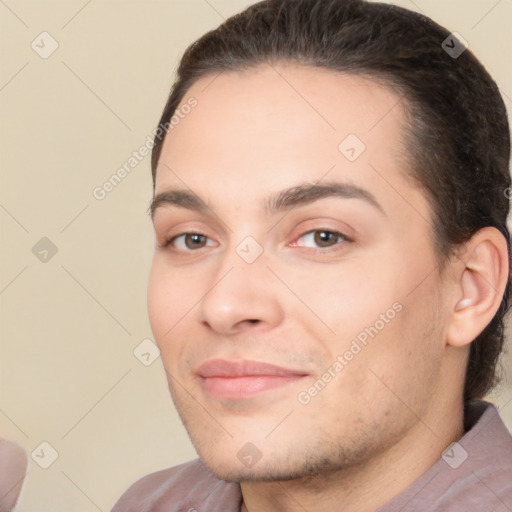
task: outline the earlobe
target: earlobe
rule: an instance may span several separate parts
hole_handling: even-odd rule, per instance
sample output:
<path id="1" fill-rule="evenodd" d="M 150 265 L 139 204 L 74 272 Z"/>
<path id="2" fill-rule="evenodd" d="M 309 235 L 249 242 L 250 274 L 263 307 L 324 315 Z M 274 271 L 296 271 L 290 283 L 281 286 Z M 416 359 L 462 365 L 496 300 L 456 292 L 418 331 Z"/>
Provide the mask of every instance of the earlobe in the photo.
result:
<path id="1" fill-rule="evenodd" d="M 489 324 L 499 308 L 509 275 L 509 260 L 507 243 L 503 235 L 496 228 L 486 227 L 477 232 L 466 245 L 466 250 L 459 258 L 459 278 L 456 284 L 457 288 L 456 297 L 447 331 L 447 344 L 457 347 L 469 345 L 485 328 Z"/>

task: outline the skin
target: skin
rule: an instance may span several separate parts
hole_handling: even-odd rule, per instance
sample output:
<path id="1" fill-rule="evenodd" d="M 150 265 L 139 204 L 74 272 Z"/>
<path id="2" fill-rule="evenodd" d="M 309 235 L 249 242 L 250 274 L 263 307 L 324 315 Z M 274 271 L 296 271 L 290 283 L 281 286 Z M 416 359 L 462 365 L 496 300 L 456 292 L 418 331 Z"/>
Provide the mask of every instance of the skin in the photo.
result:
<path id="1" fill-rule="evenodd" d="M 445 448 L 463 435 L 462 391 L 469 344 L 484 328 L 498 308 L 508 272 L 505 240 L 491 227 L 480 231 L 441 272 L 433 245 L 431 212 L 422 190 L 407 177 L 407 158 L 400 138 L 405 129 L 403 105 L 393 92 L 369 79 L 282 63 L 199 79 L 184 97 L 196 97 L 198 104 L 166 137 L 158 167 L 155 194 L 177 188 L 195 192 L 209 208 L 202 212 L 170 204 L 162 204 L 153 213 L 156 243 L 148 290 L 150 324 L 159 347 L 175 405 L 202 461 L 220 478 L 241 482 L 245 510 L 262 512 L 308 510 L 374 511 L 412 483 L 438 459 Z M 215 358 L 262 361 L 301 371 L 307 375 L 280 388 L 237 401 L 210 396 L 195 372 L 201 363 Z M 261 203 L 265 197 L 302 184 L 325 184 L 329 182 L 349 183 L 372 194 L 380 208 L 361 198 L 325 197 L 269 216 Z M 350 346 L 357 335 L 398 302 L 402 308 L 308 404 L 299 403 L 298 394 L 309 388 Z M 337 148 L 348 134 L 356 134 L 367 147 L 352 163 Z M 252 263 L 245 262 L 235 250 L 246 236 L 253 236 L 264 252 Z M 262 456 L 251 468 L 243 465 L 236 454 L 250 441 Z M 343 232 L 347 237 L 314 238 L 313 230 Z M 206 237 L 192 240 L 181 233 L 200 233 Z M 457 303 L 469 297 L 471 304 L 459 310 Z"/>

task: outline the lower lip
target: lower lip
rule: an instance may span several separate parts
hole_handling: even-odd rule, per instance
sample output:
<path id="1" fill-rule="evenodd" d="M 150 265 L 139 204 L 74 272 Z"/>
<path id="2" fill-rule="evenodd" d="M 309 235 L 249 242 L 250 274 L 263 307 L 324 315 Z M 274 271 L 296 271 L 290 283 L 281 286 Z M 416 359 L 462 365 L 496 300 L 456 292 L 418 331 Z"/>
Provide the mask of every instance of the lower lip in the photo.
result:
<path id="1" fill-rule="evenodd" d="M 211 395 L 217 398 L 232 399 L 241 399 L 253 396 L 269 390 L 276 389 L 297 381 L 305 377 L 301 375 L 279 376 L 274 376 L 262 375 L 260 376 L 230 377 L 213 377 L 203 378 L 203 385 L 206 391 Z"/>

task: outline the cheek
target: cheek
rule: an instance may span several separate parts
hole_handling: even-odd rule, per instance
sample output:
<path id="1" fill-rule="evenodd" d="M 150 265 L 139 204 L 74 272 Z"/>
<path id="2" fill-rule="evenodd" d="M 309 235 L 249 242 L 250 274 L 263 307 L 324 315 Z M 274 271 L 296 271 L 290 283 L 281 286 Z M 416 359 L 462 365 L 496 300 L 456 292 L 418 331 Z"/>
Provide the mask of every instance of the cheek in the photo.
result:
<path id="1" fill-rule="evenodd" d="M 404 403 L 418 414 L 425 410 L 437 381 L 443 358 L 443 339 L 435 290 L 425 288 L 421 294 L 411 295 L 402 299 L 402 309 L 370 344 L 364 356 L 367 368 L 360 368 L 361 372 L 366 372 L 371 386 L 366 394 L 366 400 L 370 403 L 372 396 L 377 396 L 392 409 L 401 410 L 403 414 L 408 415 L 408 408 L 403 405 Z"/>
<path id="2" fill-rule="evenodd" d="M 293 290 L 300 299 L 300 304 L 295 297 L 290 297 L 290 304 L 294 304 L 307 314 L 298 317 L 308 321 L 311 328 L 316 330 L 317 335 L 322 333 L 329 338 L 329 329 L 333 340 L 338 339 L 340 344 L 336 349 L 342 349 L 344 342 L 349 341 L 378 322 L 378 328 L 382 322 L 379 317 L 391 309 L 389 316 L 394 316 L 393 304 L 400 301 L 399 285 L 395 279 L 387 278 L 386 274 L 372 262 L 358 261 L 354 260 L 331 265 L 318 265 L 315 269 L 287 275 L 283 269 L 283 281 L 293 283 Z M 304 305 L 312 314 L 304 310 Z"/>
<path id="3" fill-rule="evenodd" d="M 177 345 L 172 341 L 178 339 L 177 334 L 190 310 L 191 306 L 194 302 L 193 298 L 188 296 L 192 293 L 190 286 L 186 286 L 179 272 L 169 270 L 159 256 L 155 255 L 152 264 L 148 281 L 147 298 L 148 314 L 151 327 L 156 342 L 162 352 L 167 352 Z"/>
<path id="4" fill-rule="evenodd" d="M 163 323 L 165 320 L 164 312 L 169 309 L 167 302 L 171 300 L 169 296 L 166 292 L 168 285 L 167 281 L 162 274 L 156 256 L 153 259 L 148 282 L 147 297 L 148 314 L 152 330 L 158 344 L 164 327 Z"/>
<path id="5" fill-rule="evenodd" d="M 313 338 L 322 339 L 330 363 L 348 350 L 350 361 L 346 373 L 351 375 L 351 382 L 359 383 L 366 377 L 374 381 L 376 376 L 367 374 L 374 364 L 376 373 L 381 373 L 391 380 L 393 374 L 408 375 L 432 368 L 432 361 L 439 361 L 442 351 L 438 333 L 434 332 L 438 299 L 436 291 L 439 284 L 433 274 L 420 287 L 417 283 L 435 267 L 429 257 L 424 261 L 410 257 L 414 252 L 405 250 L 398 254 L 391 244 L 387 249 L 350 260 L 348 259 L 339 265 L 318 265 L 314 272 L 303 271 L 294 276 L 290 274 L 282 279 L 295 284 L 294 290 L 299 297 L 304 298 L 304 303 L 315 315 L 300 315 L 301 321 L 308 326 Z"/>

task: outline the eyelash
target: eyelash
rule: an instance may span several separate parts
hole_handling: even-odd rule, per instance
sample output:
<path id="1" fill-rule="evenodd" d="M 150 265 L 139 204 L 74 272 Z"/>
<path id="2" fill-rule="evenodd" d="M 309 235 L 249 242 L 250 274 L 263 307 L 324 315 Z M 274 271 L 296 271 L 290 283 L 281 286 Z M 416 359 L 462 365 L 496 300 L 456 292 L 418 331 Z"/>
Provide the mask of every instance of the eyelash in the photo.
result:
<path id="1" fill-rule="evenodd" d="M 334 235 L 342 240 L 334 245 L 329 247 L 309 248 L 315 252 L 321 252 L 323 253 L 333 251 L 340 250 L 341 242 L 353 243 L 353 239 L 350 238 L 342 232 L 324 228 L 317 228 L 303 233 L 296 239 L 298 240 L 309 234 L 318 232 L 327 233 Z M 199 235 L 209 239 L 209 237 L 203 233 L 194 231 L 189 232 L 184 232 L 173 236 L 166 240 L 163 245 L 164 249 L 170 247 L 175 240 L 183 236 L 190 235 Z M 198 249 L 188 249 L 183 252 L 195 252 L 205 247 L 201 247 Z"/>

